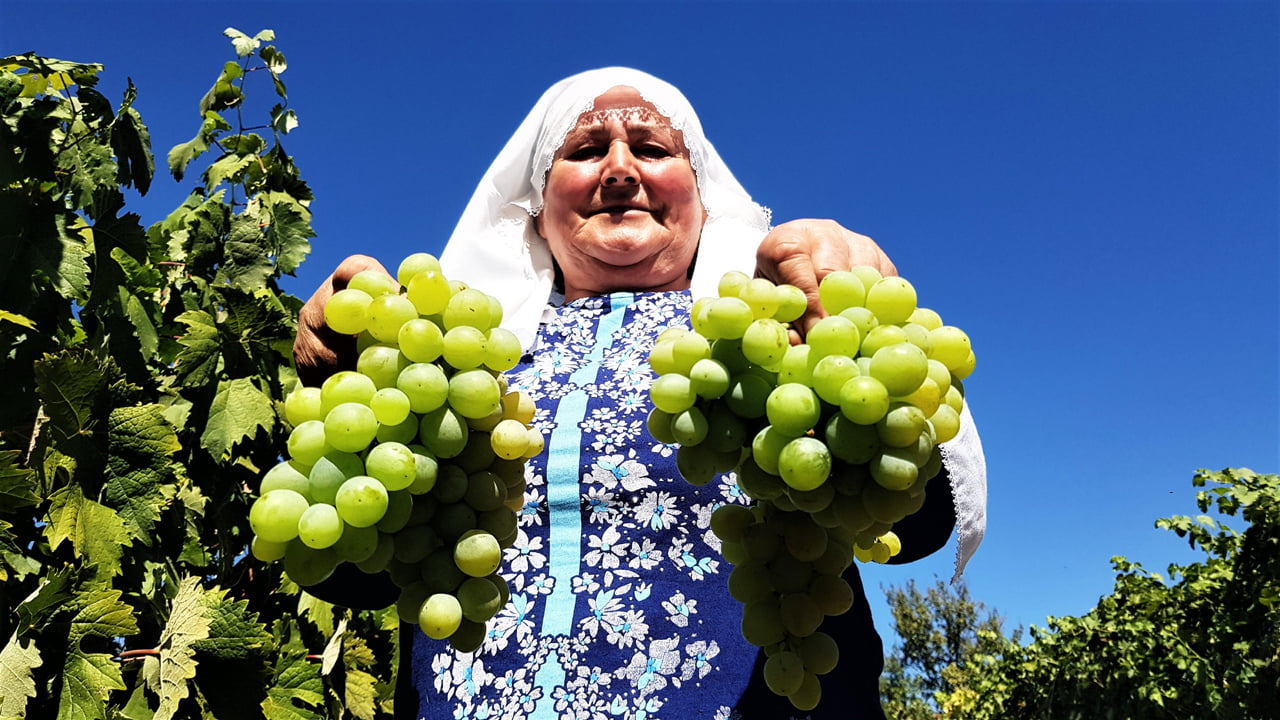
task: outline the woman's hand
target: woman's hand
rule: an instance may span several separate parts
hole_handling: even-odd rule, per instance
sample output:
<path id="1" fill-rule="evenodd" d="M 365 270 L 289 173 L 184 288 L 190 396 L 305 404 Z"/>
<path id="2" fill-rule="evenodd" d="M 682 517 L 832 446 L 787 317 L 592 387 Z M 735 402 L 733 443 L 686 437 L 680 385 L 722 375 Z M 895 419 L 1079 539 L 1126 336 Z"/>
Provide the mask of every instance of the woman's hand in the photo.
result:
<path id="1" fill-rule="evenodd" d="M 324 305 L 334 293 L 346 287 L 352 277 L 363 270 L 376 270 L 391 276 L 383 265 L 373 258 L 365 255 L 352 255 L 342 261 L 334 271 L 316 290 L 299 311 L 298 328 L 293 350 L 297 373 L 304 385 L 318 387 L 328 377 L 339 370 L 356 368 L 356 336 L 338 334 L 326 326 L 324 319 Z"/>
<path id="2" fill-rule="evenodd" d="M 808 299 L 808 310 L 794 325 L 792 341 L 796 342 L 819 320 L 827 315 L 820 306 L 818 290 L 820 281 L 831 272 L 863 265 L 874 267 L 883 275 L 897 275 L 896 267 L 878 245 L 868 237 L 848 230 L 832 220 L 798 219 L 776 226 L 762 241 L 757 251 L 756 275 L 779 284 L 791 284 L 801 289 Z"/>

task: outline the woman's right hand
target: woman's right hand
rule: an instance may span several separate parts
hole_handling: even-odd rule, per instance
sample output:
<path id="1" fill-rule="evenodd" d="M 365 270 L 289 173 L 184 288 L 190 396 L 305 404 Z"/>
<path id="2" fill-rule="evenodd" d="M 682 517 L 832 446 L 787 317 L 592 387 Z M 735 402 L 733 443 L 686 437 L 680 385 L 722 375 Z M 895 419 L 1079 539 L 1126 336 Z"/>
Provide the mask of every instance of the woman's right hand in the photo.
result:
<path id="1" fill-rule="evenodd" d="M 352 255 L 343 260 L 333 272 L 316 290 L 299 311 L 298 328 L 293 350 L 297 373 L 304 385 L 319 387 L 327 377 L 340 370 L 356 368 L 356 336 L 339 334 L 327 327 L 324 320 L 324 305 L 335 292 L 346 288 L 352 277 L 363 270 L 376 270 L 391 276 L 384 266 L 375 259 L 365 255 Z"/>

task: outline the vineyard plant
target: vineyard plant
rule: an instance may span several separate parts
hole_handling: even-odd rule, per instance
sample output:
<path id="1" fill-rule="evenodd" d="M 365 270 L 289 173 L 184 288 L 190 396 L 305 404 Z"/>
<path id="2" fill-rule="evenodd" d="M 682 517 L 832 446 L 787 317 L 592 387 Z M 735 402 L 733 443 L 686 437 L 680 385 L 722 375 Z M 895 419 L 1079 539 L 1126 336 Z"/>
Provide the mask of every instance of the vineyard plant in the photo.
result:
<path id="1" fill-rule="evenodd" d="M 262 472 L 280 458 L 288 432 L 281 399 L 297 384 L 290 355 L 300 300 L 280 291 L 281 276 L 294 273 L 310 251 L 312 194 L 284 145 L 298 121 L 287 100 L 284 58 L 268 29 L 251 36 L 228 28 L 231 50 L 206 96 L 192 99 L 194 136 L 160 158 L 162 170 L 195 188 L 169 215 L 147 224 L 125 204 L 158 181 L 148 128 L 133 104 L 138 93 L 131 82 L 115 104 L 98 87 L 104 67 L 28 54 L 0 59 L 0 388 L 0 718 L 264 718 L 290 719 L 388 716 L 398 655 L 396 614 L 338 609 L 302 592 L 277 569 L 249 557 L 248 510 Z"/>

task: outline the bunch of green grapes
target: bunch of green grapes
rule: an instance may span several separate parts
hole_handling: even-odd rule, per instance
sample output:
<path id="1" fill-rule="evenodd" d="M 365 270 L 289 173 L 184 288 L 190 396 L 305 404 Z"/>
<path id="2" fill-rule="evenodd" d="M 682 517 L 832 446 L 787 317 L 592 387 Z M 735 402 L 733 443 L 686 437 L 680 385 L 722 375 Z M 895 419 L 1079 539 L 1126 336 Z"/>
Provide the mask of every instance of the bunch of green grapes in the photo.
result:
<path id="1" fill-rule="evenodd" d="M 976 365 L 967 335 L 918 303 L 915 288 L 902 277 L 883 277 L 874 268 L 862 267 L 827 275 L 818 288 L 827 316 L 812 327 L 801 345 L 789 343 L 789 325 L 806 311 L 806 298 L 800 289 L 732 271 L 721 278 L 717 297 L 697 299 L 691 311 L 692 330 L 672 329 L 660 336 L 649 359 L 656 374 L 648 430 L 660 441 L 678 444 L 677 463 L 682 476 L 693 485 L 707 484 L 717 473 L 736 471 L 739 486 L 753 505 L 723 505 L 712 515 L 712 526 L 733 569 L 728 580 L 731 596 L 743 603 L 742 636 L 766 651 L 765 681 L 802 711 L 813 708 L 821 695 L 818 677 L 834 668 L 839 653 L 834 641 L 819 630 L 824 617 L 842 614 L 853 605 L 853 590 L 841 575 L 854 560 L 885 563 L 902 549 L 893 525 L 922 507 L 928 482 L 943 466 L 938 444 L 954 438 L 960 429 L 964 379 Z"/>
<path id="2" fill-rule="evenodd" d="M 509 588 L 498 572 L 503 550 L 515 541 L 525 485 L 525 461 L 541 451 L 544 439 L 531 425 L 536 408 L 525 394 L 508 390 L 502 373 L 514 367 L 522 353 L 515 335 L 499 327 L 501 307 L 494 298 L 444 276 L 435 257 L 419 252 L 401 262 L 395 279 L 374 270 L 359 273 L 325 305 L 325 322 L 335 332 L 359 336 L 356 370 L 336 372 L 319 387 L 299 387 L 286 397 L 283 410 L 293 429 L 287 441 L 289 457 L 266 472 L 250 512 L 253 556 L 263 561 L 283 561 L 285 572 L 302 586 L 323 582 L 344 561 L 370 574 L 386 571 L 400 589 L 397 608 L 403 621 L 417 623 L 428 637 L 448 640 L 461 651 L 473 651 L 483 640 L 486 624 L 509 599 Z"/>

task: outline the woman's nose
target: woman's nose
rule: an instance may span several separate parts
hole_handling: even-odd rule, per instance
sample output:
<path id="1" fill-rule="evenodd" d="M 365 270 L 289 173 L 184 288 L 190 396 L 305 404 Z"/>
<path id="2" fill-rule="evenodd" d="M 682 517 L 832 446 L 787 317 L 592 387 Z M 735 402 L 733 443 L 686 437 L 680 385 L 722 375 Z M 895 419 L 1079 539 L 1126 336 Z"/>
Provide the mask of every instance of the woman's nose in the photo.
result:
<path id="1" fill-rule="evenodd" d="M 638 184 L 638 169 L 635 162 L 635 158 L 626 142 L 612 142 L 606 152 L 601 173 L 601 185 L 608 187 L 622 185 L 633 185 Z"/>

